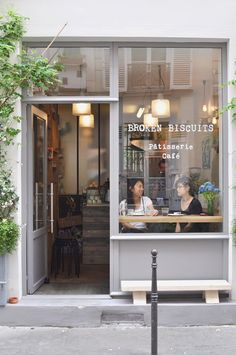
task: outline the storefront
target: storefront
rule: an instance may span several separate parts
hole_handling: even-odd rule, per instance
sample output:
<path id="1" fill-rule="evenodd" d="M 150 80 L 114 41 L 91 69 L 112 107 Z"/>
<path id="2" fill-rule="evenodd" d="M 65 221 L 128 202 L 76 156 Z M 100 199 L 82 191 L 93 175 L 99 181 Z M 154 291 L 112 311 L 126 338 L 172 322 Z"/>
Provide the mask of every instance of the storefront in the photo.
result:
<path id="1" fill-rule="evenodd" d="M 89 45 L 85 43 L 73 47 L 68 42 L 65 47 L 56 46 L 48 50 L 47 57 L 57 60 L 64 65 L 59 86 L 49 93 L 28 93 L 23 101 L 29 112 L 28 123 L 28 151 L 27 170 L 30 174 L 27 179 L 28 210 L 26 214 L 28 252 L 25 259 L 28 266 L 28 282 L 24 289 L 33 294 L 56 269 L 54 251 L 56 238 L 71 227 L 79 227 L 83 241 L 83 264 L 96 265 L 110 265 L 110 288 L 105 288 L 112 295 L 121 295 L 121 280 L 150 279 L 150 250 L 155 247 L 159 252 L 159 278 L 170 280 L 223 279 L 228 281 L 228 252 L 229 248 L 227 218 L 227 194 L 224 174 L 227 170 L 227 160 L 223 160 L 227 147 L 223 144 L 227 139 L 227 124 L 222 124 L 223 117 L 218 114 L 223 105 L 224 92 L 219 85 L 225 81 L 223 72 L 226 48 L 223 44 L 199 43 L 173 45 L 156 43 L 148 44 L 113 43 Z M 213 210 L 209 212 L 207 201 L 199 189 L 207 180 L 220 192 L 215 194 Z M 82 102 L 90 105 L 87 119 L 93 122 L 86 125 L 81 120 L 85 117 L 79 110 Z M 44 215 L 45 231 L 42 224 L 46 201 L 46 194 L 50 194 L 48 218 L 51 222 L 50 231 L 46 226 L 47 215 Z M 134 186 L 141 184 L 140 200 L 135 202 Z M 35 52 L 40 53 L 41 49 L 38 43 Z M 40 127 L 44 119 L 45 127 Z M 39 200 L 44 193 L 44 200 Z M 110 227 L 108 222 L 110 210 Z M 33 44 L 27 49 L 32 50 Z"/>
<path id="2" fill-rule="evenodd" d="M 234 289 L 231 220 L 233 215 L 230 188 L 232 184 L 232 161 L 227 152 L 233 151 L 231 137 L 232 128 L 226 112 L 221 116 L 220 111 L 227 101 L 227 87 L 220 87 L 229 77 L 228 58 L 232 58 L 234 51 L 228 53 L 227 41 L 215 36 L 195 35 L 186 40 L 180 33 L 176 41 L 172 30 L 160 39 L 150 32 L 145 38 L 126 36 L 118 39 L 110 33 L 97 39 L 93 36 L 77 38 L 72 29 L 70 35 L 66 35 L 56 41 L 45 54 L 50 60 L 58 60 L 64 67 L 59 75 L 60 84 L 50 92 L 39 92 L 37 88 L 25 93 L 22 103 L 22 114 L 26 119 L 22 124 L 22 163 L 20 186 L 22 213 L 20 217 L 22 225 L 22 242 L 17 255 L 21 265 L 20 272 L 12 267 L 10 273 L 9 294 L 14 293 L 26 295 L 39 292 L 45 281 L 58 279 L 57 268 L 62 272 L 62 264 L 56 265 L 53 254 L 55 240 L 63 231 L 74 227 L 81 236 L 82 246 L 80 252 L 80 281 L 84 276 L 84 265 L 88 265 L 85 286 L 81 294 L 109 294 L 113 296 L 125 295 L 121 288 L 121 280 L 150 280 L 150 251 L 155 247 L 158 251 L 158 278 L 162 280 L 228 280 Z M 48 43 L 43 37 L 32 30 L 24 43 L 28 51 L 41 53 Z M 209 182 L 214 202 L 213 207 L 207 202 L 204 182 Z M 83 113 L 74 110 L 82 103 L 90 104 L 89 110 Z M 94 287 L 100 276 L 102 281 L 98 288 Z M 83 127 L 82 119 L 85 114 L 88 121 Z M 64 272 L 68 271 L 69 264 L 66 259 Z M 72 264 L 75 275 L 77 265 Z M 12 282 L 17 279 L 17 288 Z"/>

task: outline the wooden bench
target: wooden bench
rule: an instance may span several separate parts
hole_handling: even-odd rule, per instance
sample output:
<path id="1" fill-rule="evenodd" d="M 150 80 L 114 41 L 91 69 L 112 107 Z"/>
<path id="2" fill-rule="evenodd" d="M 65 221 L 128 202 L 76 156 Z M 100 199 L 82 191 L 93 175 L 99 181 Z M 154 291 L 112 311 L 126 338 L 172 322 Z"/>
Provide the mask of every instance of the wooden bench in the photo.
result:
<path id="1" fill-rule="evenodd" d="M 202 291 L 206 303 L 219 303 L 219 291 L 231 290 L 231 285 L 225 280 L 158 280 L 157 285 L 158 292 L 195 291 Z M 145 280 L 121 280 L 121 290 L 125 292 L 132 292 L 134 304 L 146 304 L 146 293 L 151 291 L 151 281 Z"/>

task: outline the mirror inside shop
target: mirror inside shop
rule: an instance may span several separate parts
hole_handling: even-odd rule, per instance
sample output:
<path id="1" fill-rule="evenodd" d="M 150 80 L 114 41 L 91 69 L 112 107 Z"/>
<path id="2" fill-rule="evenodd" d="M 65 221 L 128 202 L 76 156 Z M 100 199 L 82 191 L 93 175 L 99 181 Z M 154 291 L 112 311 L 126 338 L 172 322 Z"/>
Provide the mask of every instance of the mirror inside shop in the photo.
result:
<path id="1" fill-rule="evenodd" d="M 35 293 L 42 294 L 74 293 L 79 294 L 100 294 L 109 293 L 109 171 L 109 104 L 77 104 L 41 105 L 36 108 L 47 114 L 47 173 L 48 197 L 48 234 L 47 243 L 48 281 Z M 40 165 L 35 163 L 35 182 L 39 173 Z"/>

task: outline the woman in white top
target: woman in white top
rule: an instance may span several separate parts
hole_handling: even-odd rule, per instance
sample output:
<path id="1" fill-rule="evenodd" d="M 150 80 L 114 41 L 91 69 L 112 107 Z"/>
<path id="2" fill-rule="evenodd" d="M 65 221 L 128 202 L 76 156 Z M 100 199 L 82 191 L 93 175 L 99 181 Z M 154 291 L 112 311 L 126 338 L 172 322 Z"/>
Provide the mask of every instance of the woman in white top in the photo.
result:
<path id="1" fill-rule="evenodd" d="M 127 200 L 121 201 L 120 206 L 120 214 L 127 209 L 129 214 L 136 215 L 157 215 L 158 211 L 154 209 L 153 204 L 150 198 L 146 196 L 143 196 L 144 188 L 144 184 L 142 179 L 137 178 L 135 179 L 129 179 L 128 185 L 128 189 Z M 147 227 L 145 223 L 141 222 L 128 222 L 122 224 L 122 232 L 129 232 L 127 233 L 137 232 L 141 233 L 147 231 Z"/>

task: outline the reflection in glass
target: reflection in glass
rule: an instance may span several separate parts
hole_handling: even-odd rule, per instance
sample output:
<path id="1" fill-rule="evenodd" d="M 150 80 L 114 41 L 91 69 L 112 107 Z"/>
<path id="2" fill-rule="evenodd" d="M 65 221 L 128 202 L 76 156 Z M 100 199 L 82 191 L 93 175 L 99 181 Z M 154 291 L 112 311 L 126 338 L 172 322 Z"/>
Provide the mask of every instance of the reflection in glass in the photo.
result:
<path id="1" fill-rule="evenodd" d="M 88 96 L 109 95 L 110 81 L 110 52 L 109 48 L 49 48 L 44 55 L 51 61 L 56 61 L 63 65 L 63 69 L 59 74 L 60 83 L 53 89 L 43 94 L 49 95 L 80 96 Z M 44 48 L 28 49 L 32 53 L 41 54 L 44 50 Z M 39 89 L 35 87 L 32 95 L 40 95 L 43 93 Z"/>
<path id="2" fill-rule="evenodd" d="M 45 218 L 45 187 L 46 189 L 45 182 L 45 143 L 46 145 L 45 138 L 46 121 L 35 115 L 34 114 L 33 121 L 34 143 L 34 179 L 33 194 L 34 198 L 33 209 L 33 229 L 36 230 L 45 226 L 46 221 Z"/>
<path id="3" fill-rule="evenodd" d="M 211 182 L 221 190 L 214 207 L 214 216 L 222 216 L 222 184 L 219 160 L 220 148 L 220 135 L 221 119 L 218 114 L 221 104 L 221 48 L 119 48 L 120 125 L 122 134 L 120 137 L 120 202 L 127 200 L 127 188 L 129 179 L 136 178 L 142 178 L 144 182 L 144 194 L 151 199 L 154 207 L 159 210 L 160 215 L 163 208 L 167 207 L 171 213 L 183 211 L 181 200 L 176 188 L 176 182 L 182 175 L 191 179 L 192 192 L 191 198 L 199 200 L 205 214 L 207 214 L 207 204 L 199 192 L 199 186 L 206 181 Z M 157 115 L 150 103 L 158 98 L 160 95 L 170 103 L 170 112 L 166 115 Z M 222 223 L 210 223 L 203 223 L 202 232 L 222 232 Z M 159 225 L 155 224 L 153 232 L 176 232 L 175 225 L 163 223 Z M 145 124 L 144 118 L 148 114 L 158 118 L 158 123 L 153 122 Z M 203 100 L 207 109 L 203 111 Z M 145 108 L 141 114 L 140 107 Z"/>

